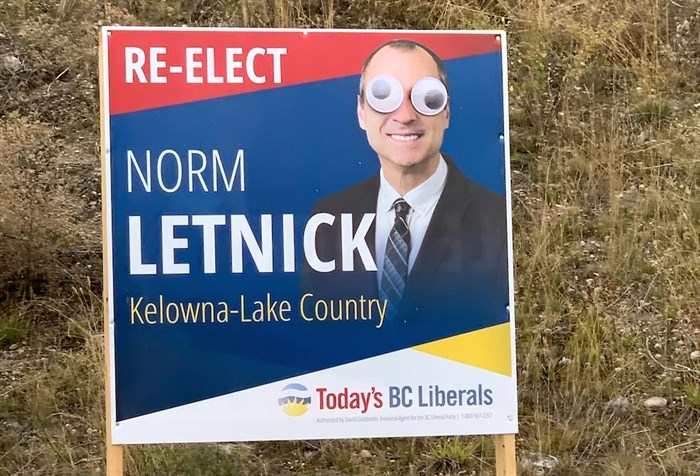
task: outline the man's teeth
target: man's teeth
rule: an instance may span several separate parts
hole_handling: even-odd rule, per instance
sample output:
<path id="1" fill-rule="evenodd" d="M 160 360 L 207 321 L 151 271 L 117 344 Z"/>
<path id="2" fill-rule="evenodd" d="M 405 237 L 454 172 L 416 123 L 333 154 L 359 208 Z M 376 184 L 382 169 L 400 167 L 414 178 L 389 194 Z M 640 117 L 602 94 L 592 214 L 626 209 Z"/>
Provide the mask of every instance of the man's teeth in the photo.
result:
<path id="1" fill-rule="evenodd" d="M 403 135 L 393 134 L 389 136 L 394 140 L 403 141 L 410 141 L 417 140 L 419 136 L 417 134 L 411 135 Z"/>

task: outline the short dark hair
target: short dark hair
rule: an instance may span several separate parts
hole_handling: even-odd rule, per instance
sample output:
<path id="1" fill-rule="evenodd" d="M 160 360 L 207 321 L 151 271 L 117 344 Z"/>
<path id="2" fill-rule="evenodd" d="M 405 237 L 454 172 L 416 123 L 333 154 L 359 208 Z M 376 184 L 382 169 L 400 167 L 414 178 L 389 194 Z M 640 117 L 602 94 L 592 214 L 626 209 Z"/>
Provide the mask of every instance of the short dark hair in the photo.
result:
<path id="1" fill-rule="evenodd" d="M 394 39 L 383 44 L 378 47 L 368 56 L 364 62 L 361 72 L 359 90 L 359 101 L 364 104 L 364 84 L 366 71 L 373 57 L 381 50 L 388 47 L 402 51 L 412 51 L 416 49 L 421 49 L 428 53 L 436 64 L 438 71 L 438 77 L 449 92 L 445 65 L 443 60 L 433 51 L 427 47 L 413 40 L 407 39 Z"/>

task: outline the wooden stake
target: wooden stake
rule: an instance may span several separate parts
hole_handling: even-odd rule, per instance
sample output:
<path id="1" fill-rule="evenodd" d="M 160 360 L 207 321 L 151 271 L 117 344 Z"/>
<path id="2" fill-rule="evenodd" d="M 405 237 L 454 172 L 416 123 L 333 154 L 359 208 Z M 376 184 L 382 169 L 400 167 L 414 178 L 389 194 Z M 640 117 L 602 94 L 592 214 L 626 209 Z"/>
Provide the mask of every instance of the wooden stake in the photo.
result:
<path id="1" fill-rule="evenodd" d="M 102 229 L 103 251 L 103 303 L 104 327 L 103 331 L 104 339 L 105 426 L 106 476 L 123 476 L 123 454 L 124 446 L 112 445 L 111 424 L 111 393 L 110 352 L 109 289 L 109 279 L 107 237 L 107 226 L 106 173 L 106 130 L 108 126 L 105 122 L 104 113 L 106 106 L 105 81 L 106 75 L 103 66 L 103 49 L 102 32 L 99 32 L 99 67 L 100 89 L 100 117 L 101 139 L 102 189 Z"/>
<path id="2" fill-rule="evenodd" d="M 105 436 L 106 466 L 106 476 L 124 476 L 123 461 L 124 446 L 112 444 L 111 423 L 111 387 L 110 368 L 109 364 L 110 360 L 109 305 L 107 288 L 108 290 L 107 272 L 103 271 L 104 276 L 103 279 L 104 284 L 103 293 L 104 319 L 104 347 L 105 371 L 104 375 L 105 383 Z M 105 229 L 104 222 L 104 212 L 103 215 L 103 238 Z M 105 259 L 103 266 L 106 271 L 107 264 Z"/>
<path id="3" fill-rule="evenodd" d="M 106 429 L 105 436 L 106 464 L 106 476 L 124 476 L 123 463 L 124 446 L 118 445 L 113 445 L 111 442 L 111 427 L 110 404 L 109 387 L 105 386 L 107 391 L 105 400 L 106 406 Z M 108 340 L 106 336 L 105 340 Z"/>
<path id="4" fill-rule="evenodd" d="M 504 435 L 495 435 L 494 438 L 496 451 L 496 476 L 516 476 L 516 462 L 515 439 L 515 434 L 506 434 Z"/>

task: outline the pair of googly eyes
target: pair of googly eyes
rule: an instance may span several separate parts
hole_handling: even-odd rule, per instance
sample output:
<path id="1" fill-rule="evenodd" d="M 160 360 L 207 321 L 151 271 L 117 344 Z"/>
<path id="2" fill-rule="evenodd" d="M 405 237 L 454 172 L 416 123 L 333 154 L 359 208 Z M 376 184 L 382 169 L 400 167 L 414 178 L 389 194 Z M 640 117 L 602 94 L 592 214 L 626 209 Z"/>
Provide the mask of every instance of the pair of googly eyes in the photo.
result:
<path id="1" fill-rule="evenodd" d="M 399 108 L 404 98 L 404 89 L 397 79 L 389 75 L 379 75 L 369 81 L 365 91 L 365 97 L 371 108 L 380 113 L 391 113 Z M 432 77 L 426 77 L 417 81 L 411 90 L 411 102 L 416 111 L 423 115 L 430 116 L 437 115 L 445 109 L 448 99 L 446 87 L 439 79 Z"/>

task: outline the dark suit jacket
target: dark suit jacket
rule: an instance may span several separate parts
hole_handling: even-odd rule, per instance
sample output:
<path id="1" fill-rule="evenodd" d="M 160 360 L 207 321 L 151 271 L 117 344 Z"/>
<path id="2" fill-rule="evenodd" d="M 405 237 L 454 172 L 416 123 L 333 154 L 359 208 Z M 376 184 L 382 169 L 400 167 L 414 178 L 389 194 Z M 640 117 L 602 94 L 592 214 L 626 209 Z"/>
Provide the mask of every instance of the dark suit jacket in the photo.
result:
<path id="1" fill-rule="evenodd" d="M 479 328 L 508 321 L 508 273 L 506 199 L 472 181 L 462 174 L 450 159 L 446 157 L 448 172 L 445 187 L 436 207 L 420 250 L 408 279 L 395 325 L 422 325 L 430 327 L 439 321 L 446 333 L 462 331 L 466 319 Z M 341 272 L 340 213 L 352 213 L 355 230 L 364 213 L 375 213 L 380 180 L 376 177 L 320 201 L 315 207 L 313 213 L 329 213 L 337 216 L 334 226 L 320 226 L 316 238 L 318 257 L 324 261 L 336 259 L 336 271 L 321 274 L 306 267 L 303 291 L 328 299 L 358 298 L 362 296 L 378 298 L 377 273 L 365 271 L 359 254 L 355 252 L 354 272 Z M 366 238 L 369 249 L 375 256 L 375 230 L 374 223 Z"/>

